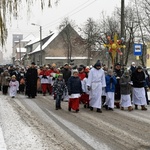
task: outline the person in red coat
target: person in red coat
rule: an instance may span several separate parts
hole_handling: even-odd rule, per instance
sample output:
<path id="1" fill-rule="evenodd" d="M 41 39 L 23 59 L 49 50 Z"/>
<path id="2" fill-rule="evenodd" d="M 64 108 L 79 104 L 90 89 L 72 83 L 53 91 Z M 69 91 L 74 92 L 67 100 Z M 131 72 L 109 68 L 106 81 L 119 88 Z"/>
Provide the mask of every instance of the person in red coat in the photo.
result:
<path id="1" fill-rule="evenodd" d="M 44 66 L 42 71 L 40 72 L 39 76 L 41 80 L 41 84 L 43 96 L 45 96 L 48 88 L 49 82 L 49 77 L 50 79 L 49 72 L 46 68 L 46 66 Z"/>

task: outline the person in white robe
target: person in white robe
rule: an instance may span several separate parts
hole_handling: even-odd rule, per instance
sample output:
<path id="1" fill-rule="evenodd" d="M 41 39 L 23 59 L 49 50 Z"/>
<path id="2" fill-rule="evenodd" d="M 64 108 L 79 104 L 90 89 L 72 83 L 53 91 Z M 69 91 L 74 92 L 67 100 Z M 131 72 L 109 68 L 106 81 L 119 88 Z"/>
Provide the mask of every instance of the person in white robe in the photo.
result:
<path id="1" fill-rule="evenodd" d="M 128 109 L 128 111 L 132 111 L 133 110 L 131 102 L 131 86 L 132 82 L 131 84 L 131 79 L 129 71 L 126 70 L 120 79 L 120 91 L 121 95 L 120 106 L 121 111 L 122 109 L 123 111 L 126 106 Z"/>
<path id="2" fill-rule="evenodd" d="M 18 90 L 19 90 L 19 83 L 16 79 L 16 77 L 17 76 L 13 75 L 9 84 L 9 91 L 10 97 L 15 98 L 16 95 Z"/>
<path id="3" fill-rule="evenodd" d="M 114 104 L 115 90 L 115 86 L 117 83 L 116 77 L 114 76 L 113 71 L 114 70 L 110 69 L 108 71 L 108 75 L 106 75 L 106 94 L 107 92 L 105 106 L 106 110 L 112 110 L 112 112 L 114 108 Z"/>
<path id="4" fill-rule="evenodd" d="M 93 108 L 97 108 L 97 112 L 103 113 L 102 112 L 101 108 L 102 102 L 101 98 L 102 94 L 102 88 L 105 87 L 106 87 L 105 75 L 104 71 L 101 67 L 101 65 L 100 60 L 98 60 L 91 70 L 90 70 L 87 82 L 87 86 L 89 91 L 90 91 L 89 93 L 90 105 L 90 109 L 92 112 Z"/>
<path id="5" fill-rule="evenodd" d="M 133 104 L 135 105 L 135 109 L 138 109 L 138 105 L 141 106 L 141 110 L 147 110 L 147 108 L 145 107 L 147 104 L 145 93 L 145 88 L 144 90 L 145 82 L 146 82 L 145 75 L 143 71 L 141 66 L 138 66 L 136 70 L 132 73 L 131 78 L 132 83 L 133 81 L 133 87 L 132 96 Z"/>

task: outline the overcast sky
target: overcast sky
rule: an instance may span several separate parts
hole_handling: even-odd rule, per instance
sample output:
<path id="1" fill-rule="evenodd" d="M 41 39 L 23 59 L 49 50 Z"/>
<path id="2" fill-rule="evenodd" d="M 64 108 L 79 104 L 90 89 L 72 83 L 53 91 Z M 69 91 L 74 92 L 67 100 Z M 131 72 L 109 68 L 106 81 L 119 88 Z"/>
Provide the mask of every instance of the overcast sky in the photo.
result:
<path id="1" fill-rule="evenodd" d="M 57 6 L 52 3 L 52 8 L 47 8 L 45 7 L 43 11 L 41 11 L 39 3 L 34 3 L 34 4 L 31 8 L 31 12 L 27 11 L 27 7 L 24 5 L 19 9 L 23 10 L 19 12 L 19 16 L 18 20 L 15 21 L 15 20 L 8 24 L 8 31 L 9 33 L 7 45 L 6 50 L 7 48 L 7 53 L 5 53 L 5 57 L 10 55 L 12 51 L 12 34 L 20 33 L 24 34 L 24 37 L 30 34 L 31 33 L 36 36 L 39 36 L 39 28 L 40 27 L 31 25 L 31 23 L 35 23 L 42 26 L 42 34 L 45 35 L 49 33 L 49 30 L 55 30 L 59 25 L 63 18 L 67 17 L 71 20 L 74 20 L 77 25 L 79 26 L 85 23 L 88 18 L 90 17 L 94 19 L 94 20 L 98 20 L 102 11 L 106 13 L 106 15 L 110 15 L 114 11 L 115 7 L 120 7 L 121 5 L 121 0 L 60 0 L 58 5 Z M 125 5 L 128 5 L 129 1 L 130 0 L 125 0 Z"/>

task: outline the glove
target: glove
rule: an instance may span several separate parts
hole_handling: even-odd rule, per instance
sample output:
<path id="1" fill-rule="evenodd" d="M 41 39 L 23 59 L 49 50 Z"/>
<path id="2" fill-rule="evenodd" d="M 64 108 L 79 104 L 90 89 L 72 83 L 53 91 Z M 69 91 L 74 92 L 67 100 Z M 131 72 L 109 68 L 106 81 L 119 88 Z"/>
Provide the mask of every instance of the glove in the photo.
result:
<path id="1" fill-rule="evenodd" d="M 68 95 L 71 95 L 71 92 L 68 92 Z"/>
<path id="2" fill-rule="evenodd" d="M 53 77 L 52 79 L 54 82 L 55 78 L 55 77 Z"/>
<path id="3" fill-rule="evenodd" d="M 43 75 L 42 78 L 47 79 L 47 76 L 45 75 Z"/>
<path id="4" fill-rule="evenodd" d="M 87 86 L 88 91 L 92 90 L 91 89 L 91 87 L 89 86 Z"/>

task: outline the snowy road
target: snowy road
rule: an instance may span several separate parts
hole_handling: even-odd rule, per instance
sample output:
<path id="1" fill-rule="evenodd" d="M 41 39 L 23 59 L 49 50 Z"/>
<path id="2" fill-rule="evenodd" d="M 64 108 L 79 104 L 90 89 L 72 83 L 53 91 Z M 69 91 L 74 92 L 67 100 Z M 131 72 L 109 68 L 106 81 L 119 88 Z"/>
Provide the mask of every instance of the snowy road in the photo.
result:
<path id="1" fill-rule="evenodd" d="M 51 96 L 46 96 L 38 95 L 36 99 L 28 99 L 26 96 L 18 94 L 15 99 L 0 94 L 0 150 L 150 150 L 150 108 L 148 105 L 148 111 L 135 110 L 133 112 L 123 111 L 116 109 L 113 112 L 104 110 L 102 114 L 95 112 L 95 110 L 92 112 L 88 109 L 83 108 L 83 105 L 80 105 L 80 113 L 68 112 L 67 109 L 67 102 L 62 102 L 62 110 L 55 110 L 54 104 L 55 102 Z"/>

